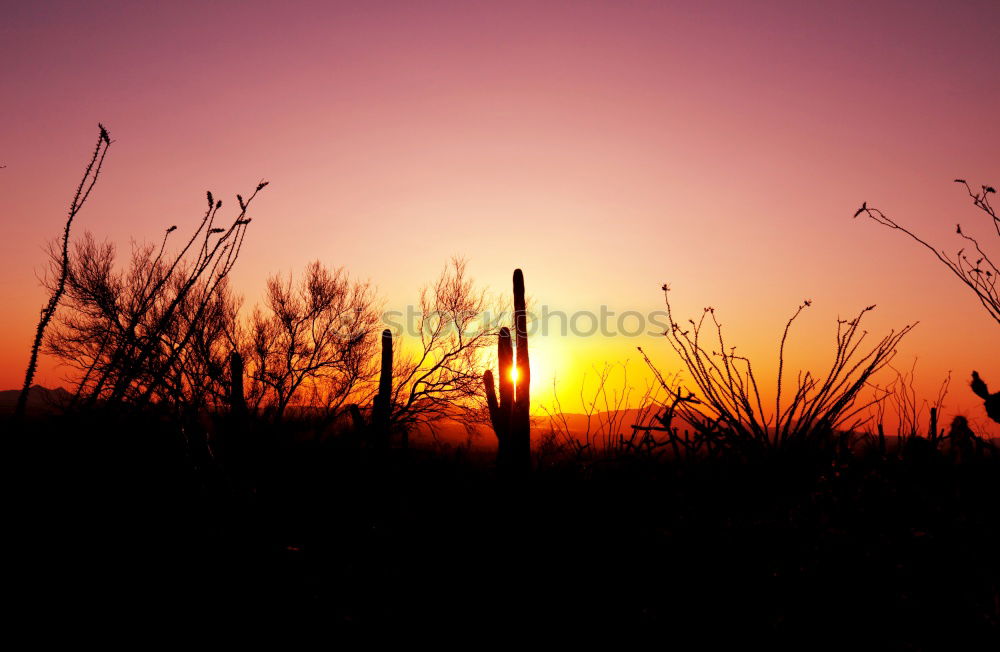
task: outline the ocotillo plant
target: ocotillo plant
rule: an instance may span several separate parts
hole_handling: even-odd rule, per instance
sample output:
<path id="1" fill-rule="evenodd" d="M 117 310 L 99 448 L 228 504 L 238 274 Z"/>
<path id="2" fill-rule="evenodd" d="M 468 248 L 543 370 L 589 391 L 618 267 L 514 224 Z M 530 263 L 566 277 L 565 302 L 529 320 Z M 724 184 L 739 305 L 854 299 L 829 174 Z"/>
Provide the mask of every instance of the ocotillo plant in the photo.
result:
<path id="1" fill-rule="evenodd" d="M 515 348 L 512 352 L 510 332 L 506 327 L 501 329 L 498 342 L 498 358 L 500 381 L 500 401 L 496 398 L 493 374 L 490 370 L 484 373 L 483 380 L 491 421 L 498 440 L 498 464 L 502 469 L 515 472 L 523 472 L 530 469 L 530 369 L 527 340 L 525 298 L 523 272 L 517 268 L 513 275 L 514 299 Z"/>
<path id="2" fill-rule="evenodd" d="M 393 366 L 392 333 L 388 328 L 382 331 L 382 339 L 381 368 L 378 393 L 373 401 L 372 430 L 378 446 L 383 447 L 388 443 L 389 429 L 391 417 L 391 403 Z"/>
<path id="3" fill-rule="evenodd" d="M 61 248 L 58 271 L 51 296 L 45 306 L 41 309 L 40 316 L 32 346 L 24 381 L 15 409 L 15 418 L 19 420 L 23 418 L 26 410 L 28 396 L 37 367 L 38 356 L 41 348 L 47 327 L 53 318 L 65 292 L 70 270 L 69 240 L 71 227 L 75 217 L 81 210 L 94 187 L 102 168 L 104 160 L 111 143 L 109 133 L 103 125 L 99 124 L 99 137 L 93 154 L 72 200 L 60 243 Z"/>

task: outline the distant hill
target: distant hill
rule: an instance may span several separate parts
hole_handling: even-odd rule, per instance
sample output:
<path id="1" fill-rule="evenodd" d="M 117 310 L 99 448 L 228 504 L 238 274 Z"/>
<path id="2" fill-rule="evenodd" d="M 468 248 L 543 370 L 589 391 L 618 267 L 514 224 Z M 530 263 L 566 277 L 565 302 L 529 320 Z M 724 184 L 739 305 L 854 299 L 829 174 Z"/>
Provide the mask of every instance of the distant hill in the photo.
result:
<path id="1" fill-rule="evenodd" d="M 458 421 L 444 420 L 435 424 L 433 430 L 427 426 L 420 426 L 411 435 L 411 441 L 426 443 L 436 442 L 453 446 L 468 446 L 472 449 L 492 450 L 496 448 L 496 440 L 491 428 L 484 425 L 474 426 L 471 431 Z M 588 418 L 586 414 L 566 413 L 553 420 L 545 415 L 532 415 L 532 437 L 535 441 L 548 433 L 553 426 L 559 430 L 567 429 L 572 436 L 583 441 L 588 430 Z M 30 389 L 28 401 L 28 413 L 39 414 L 57 411 L 70 401 L 72 394 L 63 388 L 50 389 L 36 384 Z M 629 435 L 633 424 L 639 420 L 640 413 L 639 409 L 627 409 L 617 413 L 595 412 L 590 418 L 589 429 L 592 437 L 607 429 L 606 424 L 612 421 L 616 424 L 615 434 Z M 12 414 L 21 390 L 0 390 L 0 415 Z"/>
<path id="2" fill-rule="evenodd" d="M 72 396 L 68 391 L 62 388 L 49 389 L 39 385 L 35 385 L 30 388 L 28 396 L 27 409 L 29 413 L 41 413 L 58 410 L 62 406 L 68 403 Z M 0 414 L 8 414 L 12 413 L 17 403 L 21 389 L 0 391 Z"/>
<path id="3" fill-rule="evenodd" d="M 618 426 L 617 430 L 627 433 L 631 431 L 631 425 L 638 423 L 643 413 L 638 409 L 628 409 L 615 412 L 594 412 L 589 419 L 589 428 L 592 433 L 601 430 L 603 425 L 612 421 Z M 569 413 L 563 413 L 562 415 L 551 418 L 551 422 L 560 427 L 565 423 L 571 432 L 584 434 L 588 428 L 588 418 L 587 414 Z M 533 425 L 536 430 L 548 431 L 550 423 L 550 416 L 541 416 L 533 419 Z"/>

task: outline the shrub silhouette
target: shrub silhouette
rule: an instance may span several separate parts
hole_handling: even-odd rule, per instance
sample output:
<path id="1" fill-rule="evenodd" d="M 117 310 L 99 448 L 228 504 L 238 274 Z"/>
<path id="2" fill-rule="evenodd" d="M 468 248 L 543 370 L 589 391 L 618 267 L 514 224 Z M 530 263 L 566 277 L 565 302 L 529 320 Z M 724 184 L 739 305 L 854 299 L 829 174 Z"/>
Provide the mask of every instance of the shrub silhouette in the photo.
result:
<path id="1" fill-rule="evenodd" d="M 865 307 L 853 320 L 838 320 L 834 362 L 825 377 L 814 377 L 811 372 L 799 373 L 789 401 L 782 400 L 787 396 L 784 380 L 785 346 L 792 323 L 811 302 L 804 301 L 787 322 L 778 347 L 778 367 L 775 381 L 776 393 L 773 412 L 766 411 L 751 360 L 736 354 L 736 347 L 728 347 L 713 307 L 706 308 L 698 321 L 690 320 L 684 328 L 675 320 L 669 300 L 669 287 L 664 284 L 663 289 L 670 327 L 664 334 L 691 378 L 691 388 L 670 388 L 644 352 L 644 358 L 665 389 L 674 396 L 665 413 L 671 418 L 677 416 L 694 429 L 696 437 L 684 445 L 711 449 L 720 447 L 748 450 L 772 449 L 809 441 L 821 441 L 843 431 L 852 431 L 866 420 L 860 415 L 872 405 L 872 400 L 856 406 L 859 394 L 874 374 L 889 364 L 896 352 L 895 347 L 913 326 L 890 332 L 866 352 L 859 350 L 866 333 L 860 330 L 862 318 L 876 306 Z M 668 420 L 662 429 L 670 439 L 677 436 Z M 709 325 L 713 333 L 707 337 L 704 331 Z"/>

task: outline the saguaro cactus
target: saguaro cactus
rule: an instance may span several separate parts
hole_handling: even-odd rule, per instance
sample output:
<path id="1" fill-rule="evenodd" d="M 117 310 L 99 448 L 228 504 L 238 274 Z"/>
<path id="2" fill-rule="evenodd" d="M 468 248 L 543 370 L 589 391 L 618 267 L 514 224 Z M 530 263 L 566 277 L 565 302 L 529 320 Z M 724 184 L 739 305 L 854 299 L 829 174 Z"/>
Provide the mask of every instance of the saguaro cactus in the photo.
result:
<path id="1" fill-rule="evenodd" d="M 229 358 L 228 400 L 229 414 L 224 428 L 221 433 L 221 445 L 224 452 L 222 460 L 225 471 L 229 473 L 234 484 L 248 499 L 254 495 L 260 465 L 260 444 L 257 430 L 249 419 L 249 414 L 244 391 L 244 379 L 245 371 L 243 358 L 237 351 L 233 351 Z"/>
<path id="2" fill-rule="evenodd" d="M 388 328 L 382 331 L 382 340 L 381 367 L 378 393 L 373 401 L 372 429 L 378 446 L 383 447 L 388 444 L 389 428 L 391 417 L 391 398 L 392 388 L 393 354 L 392 333 Z"/>
<path id="3" fill-rule="evenodd" d="M 990 393 L 987 385 L 975 370 L 973 370 L 971 388 L 975 394 L 984 400 L 984 404 L 988 416 L 993 420 L 1000 424 L 1000 392 Z"/>
<path id="4" fill-rule="evenodd" d="M 492 371 L 488 370 L 484 373 L 483 380 L 492 425 L 498 441 L 498 464 L 503 468 L 508 467 L 511 458 L 509 433 L 511 428 L 515 394 L 513 372 L 513 348 L 510 335 L 510 331 L 506 326 L 499 331 L 498 348 L 499 382 L 500 384 L 499 401 L 497 399 Z"/>
<path id="5" fill-rule="evenodd" d="M 230 356 L 230 377 L 229 400 L 230 409 L 233 416 L 240 419 L 246 416 L 247 412 L 247 407 L 245 399 L 243 378 L 244 374 L 244 363 L 241 355 L 237 352 L 233 351 Z"/>
<path id="6" fill-rule="evenodd" d="M 382 331 L 381 347 L 382 346 L 380 375 L 378 391 L 373 401 L 372 412 L 370 421 L 366 420 L 357 404 L 349 404 L 347 408 L 356 431 L 367 440 L 368 446 L 377 450 L 382 450 L 388 447 L 392 410 L 392 404 L 391 400 L 392 390 L 393 356 L 392 333 L 388 328 Z M 406 439 L 404 434 L 404 449 L 406 445 Z"/>
<path id="7" fill-rule="evenodd" d="M 525 290 L 522 270 L 516 269 L 513 276 L 514 306 L 515 346 L 512 351 L 511 335 L 509 329 L 505 327 L 500 330 L 498 342 L 498 354 L 500 394 L 499 401 L 497 399 L 493 374 L 489 370 L 484 373 L 483 380 L 492 425 L 498 440 L 498 465 L 506 471 L 523 472 L 530 469 L 530 370 L 526 324 Z"/>

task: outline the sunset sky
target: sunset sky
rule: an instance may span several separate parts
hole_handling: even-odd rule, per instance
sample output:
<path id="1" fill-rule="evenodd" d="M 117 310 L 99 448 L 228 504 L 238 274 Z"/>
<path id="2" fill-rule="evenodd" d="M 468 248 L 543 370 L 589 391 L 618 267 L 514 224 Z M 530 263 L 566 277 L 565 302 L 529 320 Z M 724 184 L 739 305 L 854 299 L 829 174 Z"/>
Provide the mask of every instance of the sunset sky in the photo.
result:
<path id="1" fill-rule="evenodd" d="M 962 176 L 975 186 L 1000 183 L 1000 5 L 996 1 L 800 2 L 3 2 L 0 20 L 0 217 L 3 227 L 0 243 L 0 389 L 20 387 L 38 312 L 46 297 L 36 278 L 44 269 L 43 243 L 59 233 L 71 195 L 103 121 L 114 138 L 102 178 L 73 229 L 113 240 L 127 254 L 130 240 L 153 241 L 171 224 L 194 228 L 209 188 L 230 207 L 262 178 L 272 182 L 258 199 L 234 283 L 252 305 L 271 273 L 299 271 L 313 258 L 375 282 L 389 309 L 404 309 L 454 254 L 466 257 L 477 282 L 509 294 L 512 270 L 521 267 L 535 305 L 563 311 L 661 310 L 661 284 L 669 281 L 677 313 L 694 317 L 714 305 L 730 336 L 766 376 L 784 322 L 804 298 L 814 302 L 792 333 L 791 366 L 822 369 L 830 360 L 836 319 L 877 303 L 869 325 L 873 336 L 918 320 L 896 361 L 907 369 L 919 357 L 917 389 L 930 398 L 949 369 L 955 374 L 947 410 L 985 418 L 966 385 L 973 368 L 1000 389 L 999 327 L 933 256 L 903 236 L 851 215 L 864 200 L 953 252 L 956 221 L 968 232 L 988 233 L 981 214 L 953 179 Z M 665 341 L 652 337 L 549 337 L 531 340 L 537 404 L 548 402 L 554 375 L 567 410 L 578 410 L 581 378 L 593 365 L 630 358 L 636 383 L 643 379 L 637 344 L 667 370 L 678 367 Z M 36 382 L 57 386 L 61 372 L 45 360 Z"/>

